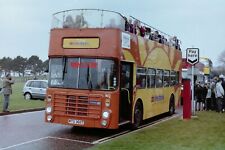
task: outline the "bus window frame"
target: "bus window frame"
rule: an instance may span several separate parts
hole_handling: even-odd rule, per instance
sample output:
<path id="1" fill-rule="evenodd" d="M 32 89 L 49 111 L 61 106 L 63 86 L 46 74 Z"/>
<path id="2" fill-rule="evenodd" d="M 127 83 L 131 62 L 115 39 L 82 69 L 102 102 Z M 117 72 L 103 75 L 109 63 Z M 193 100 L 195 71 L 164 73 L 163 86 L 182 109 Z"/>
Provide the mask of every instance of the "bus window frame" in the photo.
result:
<path id="1" fill-rule="evenodd" d="M 117 83 L 116 88 L 112 89 L 92 89 L 78 88 L 64 87 L 64 85 L 57 86 L 53 86 L 50 84 L 51 78 L 48 79 L 48 84 L 49 88 L 58 88 L 67 89 L 82 90 L 87 90 L 91 91 L 89 90 L 96 91 L 109 91 L 107 92 L 113 91 L 117 91 L 119 88 L 119 81 L 120 75 L 119 77 L 119 73 L 117 70 L 116 75 L 117 81 L 116 81 Z M 98 57 L 94 58 L 96 57 L 71 57 L 68 56 L 64 57 L 52 57 L 48 59 L 53 59 L 57 58 L 62 59 L 69 58 L 88 59 L 99 59 L 110 60 L 114 61 L 115 64 L 117 69 L 119 69 L 119 63 L 118 59 L 105 57 L 104 58 Z M 79 83 L 80 72 L 79 70 L 78 73 L 78 81 Z M 78 84 L 77 82 L 77 86 L 79 86 Z M 79 67 L 78 69 L 80 69 Z M 51 73 L 51 70 L 50 71 Z"/>
<path id="2" fill-rule="evenodd" d="M 163 86 L 163 69 L 156 69 L 156 88 L 162 88 Z M 158 81 L 157 83 L 158 77 L 160 77 L 160 76 L 161 75 L 161 76 L 162 77 L 158 79 L 162 80 L 161 81 L 160 85 Z M 159 72 L 160 70 L 161 74 L 157 74 L 159 73 L 157 72 Z"/>
<path id="3" fill-rule="evenodd" d="M 145 67 L 137 67 L 137 69 L 136 69 L 136 86 L 138 89 L 145 89 L 147 85 L 147 81 L 146 78 L 147 76 L 146 76 L 146 68 Z M 145 76 L 143 79 L 145 79 L 145 85 L 144 86 L 141 86 L 142 81 L 140 82 L 140 84 L 137 84 L 139 80 L 137 77 L 138 77 L 138 74 L 142 76 Z M 138 71 L 139 69 L 143 69 L 144 70 L 144 73 L 138 73 Z M 142 80 L 142 79 L 141 80 Z M 139 86 L 140 85 L 140 86 Z"/>
<path id="4" fill-rule="evenodd" d="M 170 81 L 171 83 L 170 76 L 170 72 L 172 71 L 168 70 L 163 70 L 163 87 L 170 87 Z M 165 77 L 168 77 L 168 81 L 166 81 L 167 83 L 165 86 Z M 165 72 L 168 72 L 168 75 L 165 75 Z"/>
<path id="5" fill-rule="evenodd" d="M 171 83 L 170 81 L 170 86 L 177 86 L 175 85 L 179 84 L 180 81 L 179 80 L 180 73 L 181 72 L 172 70 L 170 73 L 170 79 Z M 172 79 L 173 78 L 175 79 Z"/>
<path id="6" fill-rule="evenodd" d="M 147 88 L 155 88 L 156 86 L 156 68 L 147 68 L 146 76 L 147 80 L 146 78 L 147 82 Z M 148 77 L 150 81 L 152 81 L 152 76 L 154 76 L 154 85 L 150 84 L 152 82 L 149 83 L 148 81 Z M 150 70 L 154 70 L 154 74 L 150 74 L 149 71 Z M 150 77 L 151 78 L 149 78 L 149 77 Z"/>

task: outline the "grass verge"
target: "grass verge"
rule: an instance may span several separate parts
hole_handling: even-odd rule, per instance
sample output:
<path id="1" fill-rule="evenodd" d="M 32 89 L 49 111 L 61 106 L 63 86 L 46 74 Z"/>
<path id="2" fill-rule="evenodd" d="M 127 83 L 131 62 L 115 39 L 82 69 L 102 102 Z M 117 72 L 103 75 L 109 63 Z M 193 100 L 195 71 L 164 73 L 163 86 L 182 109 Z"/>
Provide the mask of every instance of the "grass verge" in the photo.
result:
<path id="1" fill-rule="evenodd" d="M 93 150 L 117 150 L 121 149 L 126 150 L 124 149 L 131 150 L 215 150 L 213 149 L 220 150 L 225 150 L 225 114 L 221 114 L 214 112 L 208 111 L 210 112 L 201 112 L 197 113 L 198 118 L 193 119 L 189 120 L 184 120 L 177 118 L 171 120 L 154 126 L 152 127 L 146 128 L 138 132 L 136 132 L 126 135 L 105 143 L 96 146 L 90 149 Z"/>
<path id="2" fill-rule="evenodd" d="M 44 101 L 36 100 L 25 100 L 23 96 L 22 91 L 24 84 L 23 82 L 17 82 L 13 85 L 12 86 L 13 90 L 13 94 L 10 96 L 10 100 L 9 109 L 11 111 L 26 110 L 27 109 L 40 108 L 45 106 L 45 105 Z M 1 112 L 3 105 L 3 96 L 1 93 L 0 102 L 0 112 Z"/>

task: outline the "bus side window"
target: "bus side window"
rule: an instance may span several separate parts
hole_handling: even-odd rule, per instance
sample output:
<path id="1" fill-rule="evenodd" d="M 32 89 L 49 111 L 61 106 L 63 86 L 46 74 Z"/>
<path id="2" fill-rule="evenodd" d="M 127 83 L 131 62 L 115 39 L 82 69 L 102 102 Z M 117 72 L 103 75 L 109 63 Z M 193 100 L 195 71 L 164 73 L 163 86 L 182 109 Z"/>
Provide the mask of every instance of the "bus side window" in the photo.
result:
<path id="1" fill-rule="evenodd" d="M 176 72 L 175 71 L 171 71 L 170 78 L 171 82 L 170 85 L 172 86 L 176 85 Z"/>
<path id="2" fill-rule="evenodd" d="M 163 83 L 164 85 L 162 86 L 167 87 L 170 85 L 170 78 L 169 74 L 170 74 L 168 70 L 164 70 L 163 73 L 164 74 L 163 79 Z"/>
<path id="3" fill-rule="evenodd" d="M 148 69 L 147 74 L 147 87 L 150 88 L 155 88 L 155 82 L 156 74 L 156 70 L 154 69 Z"/>
<path id="4" fill-rule="evenodd" d="M 163 71 L 161 70 L 157 70 L 156 73 L 156 87 L 162 87 L 163 85 Z"/>
<path id="5" fill-rule="evenodd" d="M 145 68 L 138 68 L 137 71 L 136 80 L 136 84 L 137 88 L 145 88 L 146 86 L 146 73 Z"/>

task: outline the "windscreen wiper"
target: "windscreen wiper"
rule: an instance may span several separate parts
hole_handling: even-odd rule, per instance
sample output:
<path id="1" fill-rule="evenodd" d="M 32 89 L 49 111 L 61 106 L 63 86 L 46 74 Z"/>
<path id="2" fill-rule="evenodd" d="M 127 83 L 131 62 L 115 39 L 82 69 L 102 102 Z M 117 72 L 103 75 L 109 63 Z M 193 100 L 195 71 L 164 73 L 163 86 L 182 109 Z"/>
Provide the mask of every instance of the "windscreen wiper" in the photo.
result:
<path id="1" fill-rule="evenodd" d="M 92 83 L 91 79 L 92 81 L 90 68 L 88 63 L 87 74 L 87 79 L 88 89 L 90 89 L 91 90 L 93 86 L 92 87 Z"/>
<path id="2" fill-rule="evenodd" d="M 63 73 L 62 80 L 64 80 L 65 74 L 67 71 L 67 58 L 65 57 L 63 57 L 63 71 L 62 69 Z"/>

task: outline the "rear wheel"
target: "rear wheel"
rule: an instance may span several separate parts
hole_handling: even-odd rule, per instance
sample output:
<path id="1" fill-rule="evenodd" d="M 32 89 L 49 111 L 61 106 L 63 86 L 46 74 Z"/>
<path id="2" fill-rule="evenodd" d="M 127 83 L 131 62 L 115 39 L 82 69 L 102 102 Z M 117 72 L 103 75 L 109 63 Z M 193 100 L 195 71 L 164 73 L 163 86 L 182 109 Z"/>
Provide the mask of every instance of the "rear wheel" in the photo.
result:
<path id="1" fill-rule="evenodd" d="M 31 100 L 32 97 L 30 93 L 25 93 L 24 97 L 26 101 L 27 100 Z"/>
<path id="2" fill-rule="evenodd" d="M 175 112 L 175 102 L 174 97 L 172 94 L 170 98 L 169 109 L 169 115 L 173 115 Z"/>
<path id="3" fill-rule="evenodd" d="M 143 118 L 143 110 L 142 105 L 140 101 L 138 101 L 135 106 L 134 113 L 134 123 L 132 124 L 132 128 L 135 129 L 139 126 L 141 125 Z"/>

